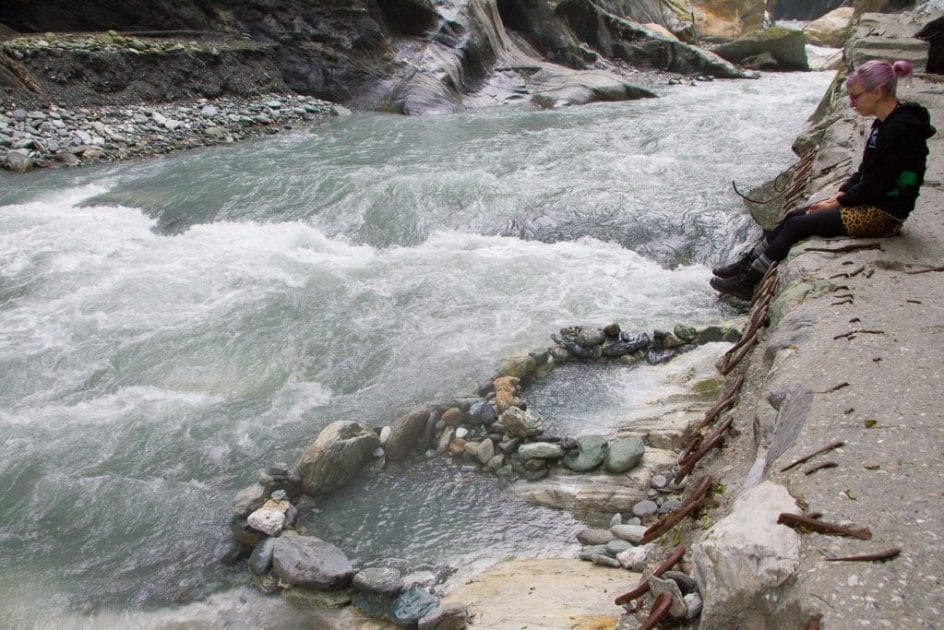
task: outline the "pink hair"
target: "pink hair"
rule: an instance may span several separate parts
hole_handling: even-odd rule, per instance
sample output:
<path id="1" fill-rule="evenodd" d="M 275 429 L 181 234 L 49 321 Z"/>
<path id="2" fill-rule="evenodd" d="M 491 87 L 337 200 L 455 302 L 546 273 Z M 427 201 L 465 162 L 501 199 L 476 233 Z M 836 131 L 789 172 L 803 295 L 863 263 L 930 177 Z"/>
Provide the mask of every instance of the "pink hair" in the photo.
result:
<path id="1" fill-rule="evenodd" d="M 896 95 L 897 79 L 901 77 L 910 77 L 913 71 L 912 64 L 906 60 L 900 60 L 893 63 L 880 60 L 869 60 L 857 67 L 846 79 L 846 88 L 854 84 L 861 86 L 863 90 L 870 91 L 883 86 L 887 94 L 893 97 Z"/>

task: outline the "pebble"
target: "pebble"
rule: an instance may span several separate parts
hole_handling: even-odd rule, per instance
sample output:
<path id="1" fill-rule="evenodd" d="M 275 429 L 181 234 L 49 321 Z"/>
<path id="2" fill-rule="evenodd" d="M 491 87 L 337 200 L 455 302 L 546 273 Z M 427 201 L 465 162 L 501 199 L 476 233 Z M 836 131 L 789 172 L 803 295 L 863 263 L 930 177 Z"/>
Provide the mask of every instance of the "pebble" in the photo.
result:
<path id="1" fill-rule="evenodd" d="M 610 530 L 616 537 L 627 541 L 634 544 L 639 544 L 645 534 L 647 527 L 639 525 L 619 525 L 611 528 Z"/>
<path id="2" fill-rule="evenodd" d="M 595 564 L 608 567 L 616 568 L 620 568 L 620 564 L 618 560 L 608 555 L 602 554 L 592 554 L 589 559 Z"/>
<path id="3" fill-rule="evenodd" d="M 576 537 L 579 542 L 585 545 L 604 545 L 614 539 L 615 537 L 614 533 L 610 530 L 604 529 L 591 529 L 584 529 L 577 533 Z"/>
<path id="4" fill-rule="evenodd" d="M 652 477 L 650 481 L 651 487 L 658 490 L 664 489 L 668 484 L 668 479 L 664 475 L 658 474 Z"/>
<path id="5" fill-rule="evenodd" d="M 654 515 L 658 512 L 658 506 L 654 501 L 648 500 L 644 500 L 635 504 L 632 509 L 634 515 L 641 518 Z"/>

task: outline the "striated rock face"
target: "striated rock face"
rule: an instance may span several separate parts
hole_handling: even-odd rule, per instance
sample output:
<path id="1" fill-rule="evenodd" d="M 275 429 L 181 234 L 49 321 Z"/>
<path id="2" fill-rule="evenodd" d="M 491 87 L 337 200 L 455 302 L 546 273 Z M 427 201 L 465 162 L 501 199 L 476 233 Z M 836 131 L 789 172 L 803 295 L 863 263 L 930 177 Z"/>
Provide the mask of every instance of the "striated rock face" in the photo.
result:
<path id="1" fill-rule="evenodd" d="M 379 445 L 379 437 L 355 422 L 337 421 L 324 428 L 316 440 L 302 455 L 298 465 L 298 471 L 301 476 L 304 490 L 307 494 L 316 495 L 329 491 L 344 484 L 358 474 L 370 460 L 373 452 Z"/>
<path id="2" fill-rule="evenodd" d="M 692 12 L 694 16 L 696 33 L 701 38 L 708 41 L 731 41 L 745 34 L 762 28 L 766 6 L 765 0 L 693 0 L 692 5 Z"/>

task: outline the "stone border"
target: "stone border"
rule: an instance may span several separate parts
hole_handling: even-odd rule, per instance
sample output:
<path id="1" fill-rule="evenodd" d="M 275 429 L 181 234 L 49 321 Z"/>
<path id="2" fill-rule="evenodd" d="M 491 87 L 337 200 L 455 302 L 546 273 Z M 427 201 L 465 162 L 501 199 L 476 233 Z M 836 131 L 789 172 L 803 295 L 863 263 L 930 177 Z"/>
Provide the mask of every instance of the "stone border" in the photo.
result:
<path id="1" fill-rule="evenodd" d="M 580 474 L 601 468 L 617 476 L 638 466 L 647 446 L 637 436 L 610 441 L 605 436 L 555 437 L 544 435 L 544 418 L 529 409 L 522 390 L 538 379 L 546 378 L 555 367 L 571 362 L 631 365 L 638 363 L 661 364 L 704 343 L 720 341 L 736 342 L 741 336 L 735 329 L 712 326 L 699 330 L 678 324 L 671 333 L 656 330 L 652 333 L 622 331 L 617 323 L 601 329 L 572 325 L 551 336 L 556 345 L 507 360 L 495 376 L 479 389 L 478 396 L 459 398 L 444 404 L 428 403 L 398 418 L 389 425 L 371 430 L 351 421 L 337 421 L 325 427 L 301 457 L 296 469 L 280 463 L 259 474 L 258 482 L 240 491 L 233 500 L 234 517 L 231 524 L 239 549 L 233 552 L 233 564 L 248 555 L 251 581 L 265 592 L 291 591 L 310 605 L 338 607 L 353 603 L 361 613 L 402 625 L 419 624 L 419 628 L 432 628 L 448 619 L 451 627 L 465 627 L 468 612 L 462 607 L 440 607 L 434 588 L 444 580 L 448 572 L 415 571 L 392 560 L 358 572 L 340 549 L 315 537 L 292 531 L 300 511 L 310 508 L 310 499 L 338 488 L 366 470 L 377 472 L 389 462 L 405 461 L 413 457 L 447 457 L 471 471 L 490 472 L 509 479 L 539 480 L 560 465 Z M 578 534 L 578 541 L 585 545 L 580 557 L 595 564 L 638 571 L 660 553 L 654 544 L 640 545 L 648 523 L 679 506 L 675 497 L 660 502 L 647 499 L 635 504 L 633 517 L 626 522 L 616 513 L 607 530 L 585 529 Z M 655 496 L 676 490 L 664 476 L 656 475 L 650 482 Z M 691 611 L 700 609 L 700 596 L 692 596 Z M 689 582 L 680 577 L 689 595 Z"/>

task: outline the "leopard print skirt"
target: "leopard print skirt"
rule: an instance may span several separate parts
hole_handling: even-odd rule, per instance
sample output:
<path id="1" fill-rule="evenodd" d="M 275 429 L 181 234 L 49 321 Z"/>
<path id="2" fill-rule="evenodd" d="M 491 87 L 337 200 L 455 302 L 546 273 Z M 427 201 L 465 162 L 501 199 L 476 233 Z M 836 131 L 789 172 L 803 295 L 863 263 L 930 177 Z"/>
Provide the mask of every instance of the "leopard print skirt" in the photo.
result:
<path id="1" fill-rule="evenodd" d="M 903 222 L 879 208 L 866 206 L 842 208 L 840 210 L 841 221 L 849 237 L 862 237 L 867 238 L 896 236 L 900 231 Z"/>

